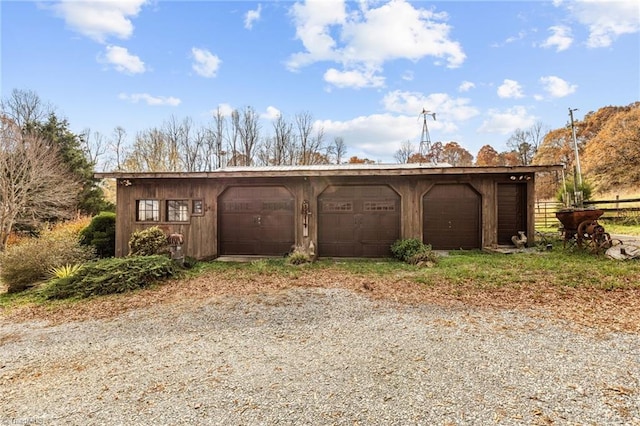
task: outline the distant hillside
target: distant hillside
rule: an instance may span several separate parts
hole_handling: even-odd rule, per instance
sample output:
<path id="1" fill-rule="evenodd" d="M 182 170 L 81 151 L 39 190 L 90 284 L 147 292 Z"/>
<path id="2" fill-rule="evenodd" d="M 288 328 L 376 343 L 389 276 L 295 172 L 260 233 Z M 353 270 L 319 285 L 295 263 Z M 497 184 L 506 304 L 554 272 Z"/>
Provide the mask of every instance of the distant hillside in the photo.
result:
<path id="1" fill-rule="evenodd" d="M 575 123 L 583 179 L 592 186 L 594 195 L 615 191 L 626 192 L 638 191 L 640 187 L 640 101 L 626 106 L 607 106 L 585 115 L 584 119 Z M 566 164 L 568 177 L 573 176 L 574 164 L 574 151 L 571 128 L 568 126 L 550 131 L 545 137 L 533 160 L 533 164 Z M 551 198 L 555 192 L 556 183 L 554 178 L 541 179 L 538 191 L 541 198 Z"/>

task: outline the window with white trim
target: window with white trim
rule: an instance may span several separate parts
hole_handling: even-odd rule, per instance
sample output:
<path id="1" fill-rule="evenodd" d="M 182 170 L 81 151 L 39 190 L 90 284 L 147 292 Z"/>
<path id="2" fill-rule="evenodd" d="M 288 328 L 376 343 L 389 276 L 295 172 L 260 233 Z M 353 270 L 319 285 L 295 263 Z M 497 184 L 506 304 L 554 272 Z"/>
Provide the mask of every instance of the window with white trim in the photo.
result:
<path id="1" fill-rule="evenodd" d="M 167 200 L 167 208 L 166 212 L 167 216 L 167 221 L 172 222 L 185 222 L 189 220 L 188 204 L 189 206 L 188 200 Z"/>
<path id="2" fill-rule="evenodd" d="M 156 222 L 160 220 L 160 205 L 159 200 L 149 199 L 136 200 L 136 220 L 143 222 L 149 221 L 150 222 Z"/>

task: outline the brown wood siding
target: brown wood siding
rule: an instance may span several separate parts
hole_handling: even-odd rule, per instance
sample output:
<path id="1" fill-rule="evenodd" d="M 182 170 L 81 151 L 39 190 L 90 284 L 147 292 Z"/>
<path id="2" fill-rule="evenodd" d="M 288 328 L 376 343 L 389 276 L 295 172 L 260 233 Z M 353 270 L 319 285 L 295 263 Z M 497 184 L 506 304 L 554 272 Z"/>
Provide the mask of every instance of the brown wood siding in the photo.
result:
<path id="1" fill-rule="evenodd" d="M 318 202 L 318 255 L 325 257 L 386 257 L 390 255 L 390 247 L 400 236 L 400 196 L 389 187 L 384 185 L 373 186 L 329 186 L 320 196 Z"/>
<path id="2" fill-rule="evenodd" d="M 449 224 L 442 219 L 433 226 L 428 219 L 438 212 L 429 211 L 444 203 L 437 201 L 438 197 L 447 197 L 447 189 L 464 188 L 471 200 L 450 200 L 450 217 L 460 222 L 459 211 L 476 212 L 455 229 L 473 224 L 473 228 L 463 231 L 473 239 L 471 244 L 459 239 L 454 245 L 442 244 L 450 248 L 493 246 L 498 243 L 498 193 L 500 184 L 514 183 L 512 177 L 516 174 L 524 189 L 527 235 L 530 241 L 534 236 L 533 221 L 535 196 L 533 175 L 524 175 L 521 181 L 516 169 L 501 174 L 479 173 L 452 175 L 445 169 L 441 175 L 432 174 L 399 176 L 395 175 L 356 176 L 339 173 L 331 176 L 269 176 L 259 177 L 253 174 L 221 175 L 194 177 L 190 174 L 179 177 L 164 176 L 139 178 L 132 176 L 118 179 L 117 194 L 116 256 L 125 256 L 128 252 L 128 242 L 132 232 L 152 226 L 159 226 L 168 233 L 176 232 L 184 234 L 184 254 L 200 259 L 214 258 L 220 255 L 220 208 L 218 201 L 228 188 L 243 187 L 281 187 L 289 191 L 287 196 L 294 200 L 286 229 L 294 234 L 286 236 L 286 246 L 281 246 L 286 252 L 291 244 L 307 247 L 313 240 L 318 255 L 323 256 L 332 250 L 339 256 L 373 256 L 380 250 L 385 250 L 397 238 L 423 238 L 427 243 L 439 234 L 447 242 L 451 242 L 451 233 L 439 225 Z M 364 216 L 364 205 L 353 204 L 357 212 L 345 214 L 347 219 L 337 214 L 335 226 L 324 222 L 321 200 L 330 195 L 327 190 L 338 187 L 385 188 L 383 195 L 374 195 L 379 199 L 391 198 L 398 201 L 396 217 L 388 211 L 368 211 L 372 216 Z M 188 222 L 170 222 L 166 220 L 166 200 L 203 200 L 204 208 L 201 215 L 190 215 Z M 160 222 L 137 222 L 135 214 L 136 199 L 157 199 L 160 203 Z M 392 234 L 363 239 L 362 231 L 353 224 L 381 232 L 389 230 Z M 303 200 L 309 201 L 310 213 L 306 222 L 300 212 Z M 334 244 L 333 248 L 328 250 L 324 243 Z M 470 203 L 471 208 L 459 207 Z"/>
<path id="3" fill-rule="evenodd" d="M 480 195 L 468 184 L 437 184 L 432 187 L 423 198 L 423 241 L 438 250 L 455 249 L 476 249 L 481 247 L 480 236 L 481 223 L 480 218 Z"/>
<path id="4" fill-rule="evenodd" d="M 219 197 L 219 219 L 220 255 L 257 255 L 280 256 L 290 252 L 295 240 L 295 232 L 294 217 L 295 204 L 293 195 L 285 188 L 281 186 L 253 186 L 249 187 L 230 187 Z"/>
<path id="5" fill-rule="evenodd" d="M 512 236 L 518 235 L 518 231 L 527 232 L 527 225 L 526 204 L 527 200 L 526 193 L 526 184 L 514 183 L 499 183 L 497 190 L 497 202 L 498 206 L 497 213 L 497 221 L 498 225 L 497 234 L 498 244 L 512 244 Z"/>

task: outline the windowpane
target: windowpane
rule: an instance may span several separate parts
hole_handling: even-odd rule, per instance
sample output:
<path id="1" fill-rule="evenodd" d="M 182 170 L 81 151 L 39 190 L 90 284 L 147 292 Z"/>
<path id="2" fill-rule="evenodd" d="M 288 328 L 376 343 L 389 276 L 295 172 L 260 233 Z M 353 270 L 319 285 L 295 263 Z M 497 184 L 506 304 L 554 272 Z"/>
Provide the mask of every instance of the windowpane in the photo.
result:
<path id="1" fill-rule="evenodd" d="M 168 200 L 167 203 L 167 221 L 188 221 L 188 200 Z"/>
<path id="2" fill-rule="evenodd" d="M 136 203 L 137 214 L 136 212 L 137 221 L 159 221 L 160 219 L 159 200 L 138 200 Z"/>
<path id="3" fill-rule="evenodd" d="M 203 201 L 201 200 L 193 200 L 192 211 L 192 215 L 202 215 L 204 214 L 203 207 Z"/>

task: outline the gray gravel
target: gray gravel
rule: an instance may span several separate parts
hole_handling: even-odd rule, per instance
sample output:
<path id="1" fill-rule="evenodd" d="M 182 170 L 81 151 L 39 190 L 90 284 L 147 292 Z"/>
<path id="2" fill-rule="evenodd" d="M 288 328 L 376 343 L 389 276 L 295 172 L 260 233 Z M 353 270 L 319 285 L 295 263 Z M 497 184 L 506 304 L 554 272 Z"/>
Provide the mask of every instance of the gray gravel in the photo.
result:
<path id="1" fill-rule="evenodd" d="M 75 322 L 52 326 L 42 323 L 2 323 L 0 330 L 0 425 L 30 424 L 129 425 L 219 424 L 224 425 L 319 424 L 459 425 L 496 424 L 506 425 L 557 424 L 640 425 L 640 336 L 628 334 L 600 334 L 510 311 L 485 311 L 424 306 L 412 307 L 371 300 L 346 290 L 296 289 L 277 293 L 160 305 L 133 311 L 110 320 Z"/>

